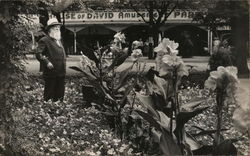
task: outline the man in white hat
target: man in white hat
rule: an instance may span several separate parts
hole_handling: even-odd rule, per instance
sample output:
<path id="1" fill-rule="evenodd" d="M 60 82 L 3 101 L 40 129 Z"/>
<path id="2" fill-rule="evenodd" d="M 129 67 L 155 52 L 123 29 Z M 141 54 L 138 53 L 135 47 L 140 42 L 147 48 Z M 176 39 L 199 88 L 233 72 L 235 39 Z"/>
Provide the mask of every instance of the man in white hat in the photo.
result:
<path id="1" fill-rule="evenodd" d="M 63 101 L 64 95 L 65 85 L 66 63 L 66 56 L 64 48 L 61 42 L 61 35 L 60 28 L 62 24 L 58 22 L 56 18 L 52 18 L 48 20 L 46 28 L 48 34 L 39 40 L 36 55 L 36 57 L 40 63 L 40 69 L 43 73 L 43 77 L 45 82 L 44 93 L 44 100 L 46 101 L 50 100 L 55 101 L 59 101 L 57 100 Z"/>

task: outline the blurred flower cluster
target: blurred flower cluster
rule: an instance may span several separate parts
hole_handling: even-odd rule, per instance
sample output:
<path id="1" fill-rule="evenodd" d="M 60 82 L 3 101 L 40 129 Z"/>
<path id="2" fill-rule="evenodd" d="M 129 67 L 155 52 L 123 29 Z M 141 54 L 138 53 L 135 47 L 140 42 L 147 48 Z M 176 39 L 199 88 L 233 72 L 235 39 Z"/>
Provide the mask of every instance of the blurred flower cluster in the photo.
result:
<path id="1" fill-rule="evenodd" d="M 162 56 L 167 54 L 172 55 L 176 55 L 178 54 L 178 50 L 177 49 L 179 46 L 179 44 L 174 42 L 175 41 L 172 41 L 167 38 L 163 38 L 163 40 L 159 43 L 157 47 L 154 48 L 154 51 L 158 54 L 156 55 L 160 55 Z"/>
<path id="2" fill-rule="evenodd" d="M 210 76 L 209 77 L 205 82 L 205 87 L 209 89 L 213 90 L 217 89 L 224 90 L 227 95 L 233 95 L 235 94 L 237 90 L 238 84 L 239 83 L 237 75 L 238 71 L 236 67 L 232 66 L 225 67 L 219 66 L 216 71 L 214 71 L 210 72 Z"/>

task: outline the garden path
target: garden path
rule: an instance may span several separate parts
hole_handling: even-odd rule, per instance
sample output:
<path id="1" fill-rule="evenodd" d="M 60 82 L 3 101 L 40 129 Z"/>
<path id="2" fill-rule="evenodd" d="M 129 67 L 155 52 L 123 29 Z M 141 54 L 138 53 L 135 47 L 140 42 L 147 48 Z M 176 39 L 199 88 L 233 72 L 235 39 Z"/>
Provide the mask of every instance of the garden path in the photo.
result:
<path id="1" fill-rule="evenodd" d="M 192 58 L 185 58 L 183 59 L 185 63 L 185 64 L 190 65 L 195 67 L 195 69 L 200 70 L 202 71 L 207 69 L 208 59 L 208 57 L 194 57 Z M 35 75 L 39 75 L 39 62 L 35 59 L 34 55 L 27 55 L 27 59 L 26 62 L 28 62 L 24 64 L 28 72 Z M 66 74 L 69 75 L 76 75 L 80 73 L 69 68 L 68 67 L 73 66 L 79 66 L 79 63 L 81 56 L 76 56 L 70 55 L 67 59 L 67 70 Z M 148 60 L 145 56 L 144 58 L 143 56 L 142 61 L 147 61 L 146 69 L 144 70 L 151 68 L 149 67 L 155 66 L 155 60 Z M 129 58 L 116 70 L 121 70 L 125 68 L 130 64 L 132 63 L 131 59 Z"/>

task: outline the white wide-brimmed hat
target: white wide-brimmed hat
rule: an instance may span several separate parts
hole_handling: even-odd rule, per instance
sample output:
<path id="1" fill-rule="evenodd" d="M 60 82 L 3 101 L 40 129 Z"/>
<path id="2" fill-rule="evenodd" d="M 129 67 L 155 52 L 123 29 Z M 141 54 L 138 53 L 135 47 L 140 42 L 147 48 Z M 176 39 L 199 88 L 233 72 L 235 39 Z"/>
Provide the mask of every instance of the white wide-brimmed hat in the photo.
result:
<path id="1" fill-rule="evenodd" d="M 57 19 L 56 18 L 52 18 L 48 20 L 47 23 L 46 29 L 48 30 L 49 28 L 56 25 L 60 25 L 61 27 L 62 23 L 59 23 Z"/>

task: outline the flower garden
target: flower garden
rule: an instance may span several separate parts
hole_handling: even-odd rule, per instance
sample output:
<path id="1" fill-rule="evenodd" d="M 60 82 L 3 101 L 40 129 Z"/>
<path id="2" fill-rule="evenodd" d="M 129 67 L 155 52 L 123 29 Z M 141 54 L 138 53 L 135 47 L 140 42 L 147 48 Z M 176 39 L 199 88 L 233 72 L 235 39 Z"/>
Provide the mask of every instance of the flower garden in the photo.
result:
<path id="1" fill-rule="evenodd" d="M 94 55 L 88 56 L 83 55 L 79 67 L 69 67 L 80 72 L 80 76 L 68 77 L 66 81 L 65 102 L 44 102 L 42 98 L 43 82 L 37 77 L 30 76 L 23 92 L 25 104 L 11 109 L 11 115 L 13 119 L 13 123 L 8 132 L 0 130 L 0 154 L 7 155 L 23 155 L 27 156 L 46 155 L 64 155 L 68 156 L 81 155 L 186 155 L 249 155 L 249 123 L 242 121 L 242 117 L 247 115 L 247 111 L 240 108 L 240 102 L 247 102 L 246 97 L 240 97 L 238 90 L 237 68 L 230 66 L 225 67 L 219 66 L 216 71 L 211 71 L 204 84 L 191 84 L 184 80 L 192 75 L 192 69 L 187 68 L 178 53 L 178 43 L 164 38 L 154 50 L 157 54 L 155 61 L 157 65 L 146 72 L 146 63 L 141 60 L 142 53 L 135 42 L 131 53 L 132 63 L 120 72 L 115 71 L 129 56 L 128 48 L 124 45 L 126 37 L 121 33 L 117 33 L 112 44 L 101 48 L 97 42 L 98 49 Z"/>

